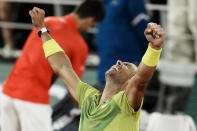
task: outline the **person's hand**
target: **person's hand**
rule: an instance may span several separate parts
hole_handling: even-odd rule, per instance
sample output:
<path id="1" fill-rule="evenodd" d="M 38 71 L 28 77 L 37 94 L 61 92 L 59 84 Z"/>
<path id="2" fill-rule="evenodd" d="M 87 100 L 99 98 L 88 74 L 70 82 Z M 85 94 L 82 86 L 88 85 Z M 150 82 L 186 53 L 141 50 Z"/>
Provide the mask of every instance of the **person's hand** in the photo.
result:
<path id="1" fill-rule="evenodd" d="M 44 23 L 45 11 L 42 9 L 35 7 L 33 9 L 29 11 L 29 13 L 31 17 L 32 23 L 38 31 L 42 29 L 44 27 Z"/>
<path id="2" fill-rule="evenodd" d="M 155 23 L 150 23 L 146 26 L 148 27 L 146 28 L 144 33 L 146 37 L 146 38 L 150 43 L 152 48 L 157 49 L 157 50 L 161 49 L 163 44 L 165 33 L 163 29 L 160 25 L 158 25 Z"/>

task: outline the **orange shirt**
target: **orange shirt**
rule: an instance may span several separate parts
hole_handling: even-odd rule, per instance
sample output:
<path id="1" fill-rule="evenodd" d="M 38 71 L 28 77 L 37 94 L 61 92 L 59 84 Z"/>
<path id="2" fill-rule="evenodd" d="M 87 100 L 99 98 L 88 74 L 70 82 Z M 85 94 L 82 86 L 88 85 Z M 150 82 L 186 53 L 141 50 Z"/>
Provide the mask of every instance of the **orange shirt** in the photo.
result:
<path id="1" fill-rule="evenodd" d="M 38 36 L 37 30 L 33 29 L 26 41 L 21 55 L 16 62 L 10 74 L 6 80 L 3 85 L 3 93 L 9 96 L 14 98 L 36 103 L 49 104 L 49 95 L 48 91 L 52 83 L 52 77 L 55 75 L 47 60 L 44 56 L 42 45 L 42 40 Z M 74 69 L 78 76 L 81 77 L 83 73 L 84 69 L 85 61 L 88 54 L 88 48 L 84 40 L 80 34 L 78 30 L 78 26 L 75 19 L 69 15 L 59 17 L 47 17 L 45 20 L 45 25 L 48 26 L 51 31 L 51 36 L 59 43 L 62 48 L 66 53 L 70 59 Z"/>

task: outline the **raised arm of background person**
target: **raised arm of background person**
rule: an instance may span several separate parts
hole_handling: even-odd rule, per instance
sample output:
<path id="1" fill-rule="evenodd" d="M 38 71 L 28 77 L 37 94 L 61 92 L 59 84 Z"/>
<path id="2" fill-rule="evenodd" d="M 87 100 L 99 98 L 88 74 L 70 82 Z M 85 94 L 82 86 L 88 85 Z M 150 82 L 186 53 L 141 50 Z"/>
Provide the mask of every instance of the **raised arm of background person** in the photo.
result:
<path id="1" fill-rule="evenodd" d="M 142 62 L 141 62 L 137 70 L 137 73 L 130 79 L 126 88 L 126 93 L 128 100 L 129 104 L 135 109 L 138 109 L 140 106 L 142 102 L 142 98 L 143 100 L 145 90 L 150 80 L 151 79 L 156 68 L 156 66 L 152 67 L 148 66 Z M 146 39 L 150 42 L 150 46 L 153 48 L 151 49 L 160 50 L 162 47 L 165 34 L 164 30 L 162 29 L 160 25 L 155 24 L 151 23 L 149 23 L 144 33 L 146 37 Z M 159 38 L 155 38 L 152 36 L 152 32 L 156 32 L 159 36 Z"/>
<path id="2" fill-rule="evenodd" d="M 63 52 L 58 52 L 48 57 L 48 60 L 51 66 L 55 72 L 62 80 L 65 85 L 68 89 L 72 96 L 75 100 L 76 101 L 77 101 L 76 94 L 76 87 L 77 83 L 81 80 L 79 78 L 74 71 L 72 67 L 72 65 L 67 55 Z M 29 11 L 30 17 L 31 15 L 32 22 L 35 27 L 38 31 L 45 27 L 44 23 L 45 11 L 36 7 L 33 8 L 33 9 Z M 43 43 L 44 43 L 52 39 L 52 37 L 46 32 L 47 33 L 43 33 L 41 36 Z"/>

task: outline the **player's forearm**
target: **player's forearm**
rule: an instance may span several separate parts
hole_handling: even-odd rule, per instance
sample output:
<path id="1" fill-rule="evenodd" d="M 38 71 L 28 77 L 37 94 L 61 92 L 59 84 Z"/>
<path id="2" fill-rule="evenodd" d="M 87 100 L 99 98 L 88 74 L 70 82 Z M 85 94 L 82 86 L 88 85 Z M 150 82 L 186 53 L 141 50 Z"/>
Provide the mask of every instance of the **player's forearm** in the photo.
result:
<path id="1" fill-rule="evenodd" d="M 162 51 L 161 47 L 152 47 L 150 44 L 145 54 L 142 59 L 142 61 L 139 66 L 138 69 L 138 70 L 135 77 L 136 77 L 137 83 L 139 88 L 143 90 L 143 88 L 144 90 L 152 77 L 158 63 L 160 58 L 161 51 Z"/>
<path id="2" fill-rule="evenodd" d="M 156 67 L 150 67 L 146 66 L 143 62 L 141 62 L 138 68 L 138 70 L 135 76 L 136 84 L 136 88 L 137 86 L 138 90 L 143 91 L 145 90 L 154 73 Z"/>
<path id="3" fill-rule="evenodd" d="M 66 55 L 62 49 L 57 43 L 55 40 L 54 41 L 48 32 L 47 34 L 48 30 L 47 32 L 42 30 L 45 26 L 44 23 L 45 11 L 36 7 L 33 8 L 33 9 L 29 11 L 32 21 L 32 23 L 38 31 L 41 31 L 41 34 L 39 33 L 41 36 L 43 43 L 43 47 L 45 55 L 54 71 L 59 75 L 73 97 L 76 99 L 76 86 L 80 79 L 78 77 L 75 73 L 72 67 L 71 63 L 69 59 Z"/>
<path id="4" fill-rule="evenodd" d="M 138 109 L 140 107 L 144 94 L 146 88 L 149 82 L 152 77 L 156 67 L 159 61 L 161 52 L 162 51 L 162 47 L 165 34 L 164 30 L 161 27 L 161 26 L 154 23 L 149 23 L 144 33 L 146 37 L 146 38 L 150 43 L 148 48 L 144 56 L 143 57 L 142 61 L 139 66 L 137 72 L 134 77 L 133 76 L 129 82 L 128 87 L 126 91 L 127 92 L 127 96 L 129 103 L 134 109 Z"/>
<path id="5" fill-rule="evenodd" d="M 61 48 L 55 40 L 53 40 L 49 33 L 46 32 L 41 35 L 41 37 L 43 42 L 43 46 L 45 55 L 45 58 L 46 56 L 51 66 L 56 73 L 59 73 L 60 71 L 63 67 L 66 68 L 72 68 L 71 62 L 70 61 L 68 57 Z"/>
<path id="6" fill-rule="evenodd" d="M 72 67 L 72 65 L 69 58 L 68 57 L 64 52 L 62 49 L 54 39 L 52 39 L 48 33 L 46 33 L 41 36 L 44 44 L 43 43 L 43 47 L 45 55 L 45 56 L 48 60 L 52 68 L 57 75 L 61 78 L 63 82 L 66 86 L 73 98 L 77 101 L 76 94 L 76 88 L 75 88 L 77 84 L 80 79 L 78 77 L 75 73 Z"/>
<path id="7" fill-rule="evenodd" d="M 48 60 L 52 68 L 57 75 L 61 78 L 63 82 L 66 86 L 74 100 L 77 101 L 76 92 L 76 85 L 80 79 L 78 78 L 76 74 L 75 74 L 70 61 L 68 57 L 69 56 L 67 56 L 63 53 L 61 52 L 59 52 L 55 54 L 49 57 L 48 56 Z"/>
<path id="8" fill-rule="evenodd" d="M 48 60 L 52 68 L 56 74 L 60 75 L 60 74 L 62 71 L 62 69 L 72 69 L 72 66 L 70 61 L 67 55 L 64 55 L 66 54 L 62 52 L 58 52 L 48 57 Z"/>

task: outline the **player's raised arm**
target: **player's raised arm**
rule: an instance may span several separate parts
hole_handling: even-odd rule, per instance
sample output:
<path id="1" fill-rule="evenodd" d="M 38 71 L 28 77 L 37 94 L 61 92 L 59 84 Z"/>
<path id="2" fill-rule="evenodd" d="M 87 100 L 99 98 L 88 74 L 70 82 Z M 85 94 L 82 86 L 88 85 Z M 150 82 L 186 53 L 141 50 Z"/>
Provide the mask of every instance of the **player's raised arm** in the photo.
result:
<path id="1" fill-rule="evenodd" d="M 36 7 L 33 8 L 33 9 L 29 11 L 30 17 L 31 15 L 32 22 L 35 27 L 38 31 L 42 30 L 46 30 L 41 33 L 41 37 L 43 42 L 43 48 L 46 56 L 51 66 L 56 73 L 62 80 L 63 82 L 66 86 L 74 99 L 77 101 L 76 94 L 76 86 L 77 84 L 80 80 L 74 71 L 72 67 L 72 65 L 68 57 L 61 48 L 56 42 L 50 35 L 47 31 L 44 24 L 45 11 Z"/>
<path id="2" fill-rule="evenodd" d="M 137 70 L 137 73 L 129 80 L 128 85 L 126 89 L 126 93 L 129 103 L 134 109 L 138 109 L 140 107 L 142 100 L 143 99 L 145 90 L 149 82 L 152 77 L 158 63 L 162 49 L 165 33 L 162 27 L 161 26 L 154 23 L 149 23 L 144 33 L 146 37 L 146 38 L 149 42 L 149 46 Z"/>

